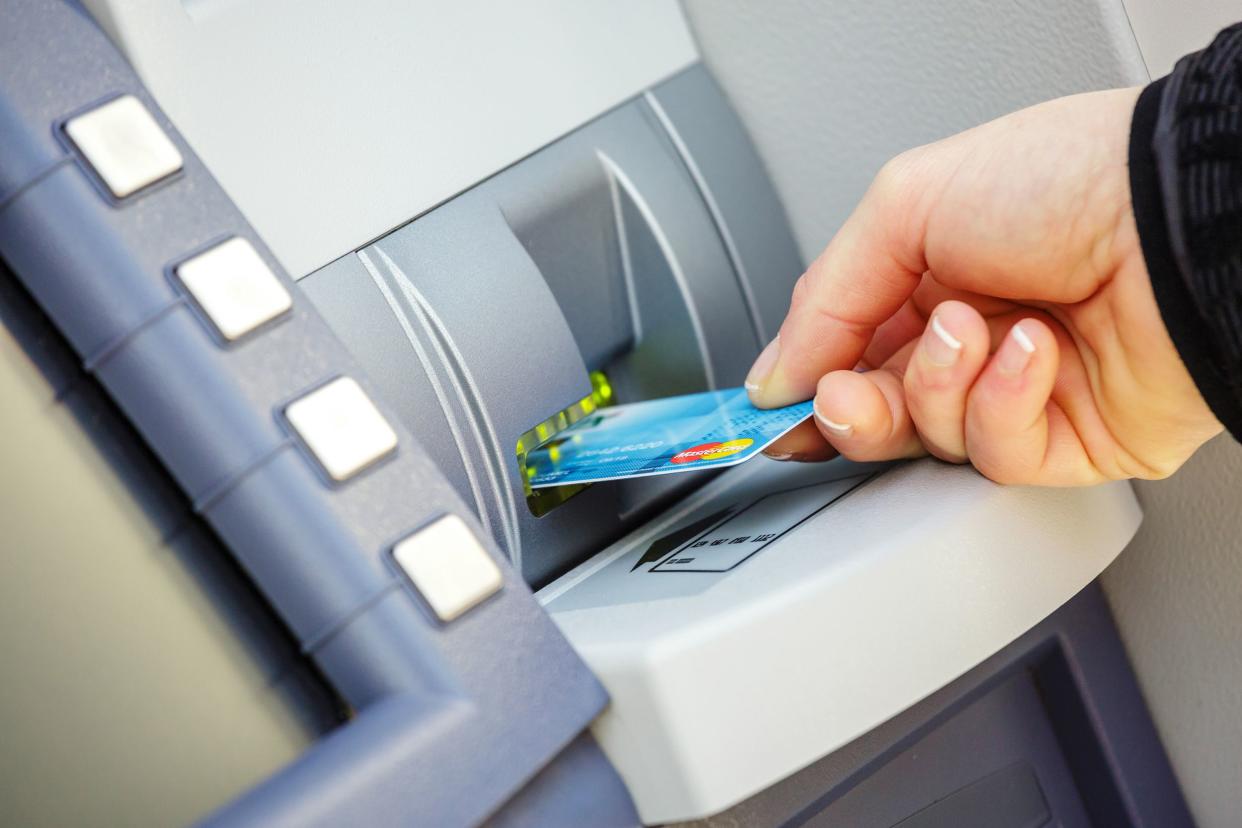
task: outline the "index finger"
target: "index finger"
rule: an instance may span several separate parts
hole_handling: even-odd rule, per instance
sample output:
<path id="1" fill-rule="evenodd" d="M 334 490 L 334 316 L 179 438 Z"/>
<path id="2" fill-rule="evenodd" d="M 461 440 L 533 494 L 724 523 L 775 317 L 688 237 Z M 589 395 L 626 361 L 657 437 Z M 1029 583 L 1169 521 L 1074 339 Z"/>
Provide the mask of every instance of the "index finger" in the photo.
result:
<path id="1" fill-rule="evenodd" d="M 818 379 L 831 371 L 853 367 L 863 355 L 878 326 L 898 311 L 917 286 L 926 267 L 923 254 L 922 207 L 917 191 L 905 187 L 895 162 L 891 162 L 880 173 L 857 208 L 823 252 L 797 282 L 789 312 L 776 339 L 761 353 L 745 383 L 753 403 L 761 408 L 783 406 L 813 397 Z"/>

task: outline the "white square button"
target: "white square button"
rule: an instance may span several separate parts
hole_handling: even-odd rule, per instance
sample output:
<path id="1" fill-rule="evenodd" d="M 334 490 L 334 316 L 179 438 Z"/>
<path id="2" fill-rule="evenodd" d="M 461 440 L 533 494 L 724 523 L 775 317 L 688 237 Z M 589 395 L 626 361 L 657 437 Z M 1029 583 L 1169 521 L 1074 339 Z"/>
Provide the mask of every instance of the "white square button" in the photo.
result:
<path id="1" fill-rule="evenodd" d="M 499 590 L 504 582 L 499 568 L 479 542 L 473 531 L 457 515 L 447 515 L 398 543 L 393 550 L 394 557 L 439 618 L 446 622 L 451 621 Z"/>
<path id="2" fill-rule="evenodd" d="M 174 272 L 227 341 L 235 340 L 264 323 L 289 310 L 292 305 L 291 296 L 248 241 L 240 238 L 232 238 L 177 266 Z"/>
<path id="3" fill-rule="evenodd" d="M 123 198 L 182 169 L 183 157 L 142 103 L 132 95 L 125 95 L 70 120 L 64 126 L 65 132 L 104 182 L 115 197 Z"/>
<path id="4" fill-rule="evenodd" d="M 357 382 L 350 377 L 342 377 L 332 381 L 288 405 L 284 415 L 332 479 L 339 482 L 348 479 L 395 449 L 398 437 L 389 424 Z"/>

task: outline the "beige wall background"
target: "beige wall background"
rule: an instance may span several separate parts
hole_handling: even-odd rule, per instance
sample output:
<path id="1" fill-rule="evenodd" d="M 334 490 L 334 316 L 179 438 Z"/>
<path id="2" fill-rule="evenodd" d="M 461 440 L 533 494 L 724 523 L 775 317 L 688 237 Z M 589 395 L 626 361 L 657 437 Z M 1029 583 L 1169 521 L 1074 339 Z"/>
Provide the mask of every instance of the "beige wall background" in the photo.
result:
<path id="1" fill-rule="evenodd" d="M 1160 733 L 1201 828 L 1235 828 L 1242 812 L 1242 521 L 1242 447 L 1226 434 L 1211 442 L 1170 480 L 1135 484 L 1146 518 L 1136 538 L 1104 575 L 1105 591 Z"/>

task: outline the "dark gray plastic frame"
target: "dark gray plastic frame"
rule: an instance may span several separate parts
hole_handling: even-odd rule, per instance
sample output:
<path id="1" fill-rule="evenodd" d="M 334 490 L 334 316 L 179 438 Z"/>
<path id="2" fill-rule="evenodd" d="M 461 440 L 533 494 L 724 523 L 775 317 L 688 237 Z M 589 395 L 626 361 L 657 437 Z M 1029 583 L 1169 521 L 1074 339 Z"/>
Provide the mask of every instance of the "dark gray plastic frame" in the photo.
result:
<path id="1" fill-rule="evenodd" d="M 479 524 L 400 420 L 386 411 L 400 439 L 396 455 L 342 486 L 329 487 L 281 425 L 280 405 L 324 380 L 344 373 L 371 389 L 371 383 L 156 105 L 122 57 L 78 6 L 52 0 L 1 0 L 0 5 L 0 253 L 68 341 L 89 373 L 106 389 L 325 674 L 357 715 L 279 773 L 208 819 L 211 824 L 393 824 L 468 825 L 496 814 L 520 791 L 513 807 L 545 824 L 584 824 L 588 811 L 565 787 L 589 787 L 595 798 L 589 820 L 598 824 L 631 824 L 637 821 L 620 780 L 584 730 L 607 702 L 603 691 L 484 532 L 482 539 L 505 573 L 500 594 L 449 625 L 432 625 L 385 562 L 389 544 L 435 515 L 453 512 L 479 531 Z M 224 348 L 166 276 L 169 266 L 216 239 L 232 235 L 248 239 L 294 296 L 292 314 L 253 337 Z M 182 174 L 120 201 L 105 198 L 81 161 L 60 141 L 59 125 L 68 114 L 126 92 L 142 100 L 185 158 Z"/>

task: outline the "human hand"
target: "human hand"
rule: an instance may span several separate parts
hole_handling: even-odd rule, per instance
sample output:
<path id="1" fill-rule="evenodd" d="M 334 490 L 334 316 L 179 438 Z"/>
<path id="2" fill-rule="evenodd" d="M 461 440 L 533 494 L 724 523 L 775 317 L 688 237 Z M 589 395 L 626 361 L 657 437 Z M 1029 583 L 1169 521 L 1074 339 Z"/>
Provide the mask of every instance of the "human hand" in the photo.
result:
<path id="1" fill-rule="evenodd" d="M 837 451 L 854 460 L 879 460 L 931 454 L 954 463 L 970 462 L 987 477 L 1002 483 L 1081 485 L 1110 479 L 1166 477 L 1221 428 L 1196 388 L 1164 327 L 1148 277 L 1131 207 L 1127 160 L 1130 119 L 1139 89 L 1125 89 L 1072 96 L 1038 105 L 899 156 L 887 164 L 835 238 L 799 280 L 779 336 L 756 361 L 746 385 L 756 406 L 773 407 L 815 397 L 817 431 Z M 817 435 L 810 445 L 805 432 L 791 435 L 768 450 L 774 456 L 817 457 L 825 448 Z"/>

